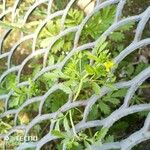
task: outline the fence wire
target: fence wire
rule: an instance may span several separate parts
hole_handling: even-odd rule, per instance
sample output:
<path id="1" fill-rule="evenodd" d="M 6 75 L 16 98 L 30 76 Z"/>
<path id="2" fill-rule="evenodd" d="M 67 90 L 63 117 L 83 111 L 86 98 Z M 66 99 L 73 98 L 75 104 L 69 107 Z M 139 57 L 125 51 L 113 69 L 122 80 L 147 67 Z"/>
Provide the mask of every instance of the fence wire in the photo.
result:
<path id="1" fill-rule="evenodd" d="M 21 35 L 20 39 L 16 42 L 8 52 L 3 52 L 3 47 L 4 41 L 11 32 L 11 29 L 7 29 L 0 37 L 0 60 L 7 59 L 7 67 L 6 71 L 2 72 L 0 76 L 1 85 L 6 76 L 10 74 L 15 72 L 17 75 L 16 81 L 18 82 L 17 87 L 27 86 L 30 84 L 29 80 L 21 82 L 21 74 L 23 70 L 27 63 L 37 56 L 42 55 L 44 58 L 42 68 L 32 79 L 34 82 L 44 74 L 50 71 L 58 68 L 62 69 L 68 60 L 77 52 L 84 51 L 84 50 L 94 48 L 99 40 L 82 45 L 78 46 L 79 44 L 81 33 L 86 24 L 91 17 L 96 13 L 106 7 L 112 5 L 117 5 L 116 16 L 114 22 L 99 38 L 108 37 L 109 35 L 120 27 L 132 22 L 137 22 L 137 27 L 135 31 L 134 39 L 131 44 L 126 47 L 119 55 L 114 58 L 115 63 L 118 64 L 122 62 L 127 56 L 138 49 L 150 44 L 150 38 L 142 39 L 142 35 L 146 25 L 149 20 L 150 16 L 150 7 L 148 6 L 146 10 L 140 14 L 134 16 L 130 16 L 126 18 L 122 18 L 123 9 L 126 3 L 126 0 L 107 0 L 101 3 L 97 0 L 95 7 L 92 12 L 88 14 L 78 26 L 72 27 L 65 29 L 64 25 L 68 12 L 75 2 L 75 0 L 70 0 L 65 8 L 62 10 L 54 12 L 51 11 L 53 3 L 53 0 L 36 0 L 28 9 L 23 17 L 22 26 L 24 26 L 29 18 L 32 12 L 39 6 L 43 4 L 47 4 L 47 13 L 46 17 L 38 26 L 34 33 L 32 33 L 29 35 Z M 60 88 L 61 83 L 57 83 L 52 86 L 43 96 L 39 96 L 27 99 L 18 109 L 9 109 L 8 106 L 9 101 L 14 91 L 10 90 L 8 94 L 1 94 L 0 97 L 5 103 L 5 111 L 0 114 L 1 119 L 7 116 L 11 115 L 15 115 L 14 122 L 14 127 L 10 129 L 10 131 L 5 134 L 1 134 L 0 138 L 5 138 L 10 136 L 14 133 L 19 130 L 23 130 L 25 134 L 24 136 L 28 135 L 29 131 L 37 124 L 43 121 L 47 120 L 56 119 L 60 113 L 67 112 L 68 110 L 82 106 L 84 107 L 84 112 L 82 121 L 75 125 L 76 133 L 86 129 L 94 127 L 102 127 L 111 128 L 113 124 L 122 118 L 131 114 L 150 110 L 150 104 L 129 105 L 130 102 L 135 93 L 141 85 L 143 83 L 150 77 L 150 67 L 148 67 L 131 80 L 122 82 L 115 83 L 113 86 L 117 89 L 129 88 L 125 96 L 124 101 L 121 107 L 117 109 L 110 115 L 104 119 L 100 120 L 87 121 L 87 118 L 90 112 L 93 105 L 104 96 L 112 90 L 107 87 L 103 87 L 99 95 L 93 95 L 86 100 L 79 100 L 74 102 L 70 100 L 55 112 L 46 114 L 42 114 L 42 110 L 44 106 L 44 103 L 49 95 L 50 95 Z M 100 145 L 91 145 L 93 150 L 102 150 L 115 149 L 128 150 L 132 148 L 138 144 L 149 139 L 150 139 L 150 133 L 149 129 L 150 125 L 150 115 L 148 115 L 142 128 L 123 140 L 110 143 L 104 143 Z M 47 66 L 48 55 L 52 47 L 58 39 L 73 32 L 75 33 L 74 43 L 72 49 L 62 61 L 56 64 Z M 41 49 L 36 49 L 36 45 L 38 38 L 40 32 L 49 21 L 58 17 L 61 17 L 61 32 L 55 36 L 47 48 Z M 17 121 L 18 115 L 24 108 L 37 102 L 40 102 L 39 109 L 39 114 L 30 122 L 26 125 L 17 125 Z M 12 65 L 12 58 L 15 52 L 20 45 L 28 40 L 32 40 L 32 51 L 30 55 L 23 60 L 20 64 L 16 66 Z M 16 149 L 20 150 L 34 147 L 38 150 L 42 149 L 42 146 L 51 141 L 58 139 L 59 138 L 49 133 L 43 137 L 36 142 L 24 142 Z M 16 0 L 12 7 L 6 8 L 6 0 L 0 1 L 3 5 L 2 11 L 0 15 L 0 20 L 3 20 L 4 17 L 10 15 L 12 23 L 15 23 L 15 19 L 17 15 L 17 8 L 20 7 L 21 0 Z M 52 131 L 53 129 L 53 125 L 51 125 L 49 130 Z M 5 142 L 3 148 L 5 150 Z"/>

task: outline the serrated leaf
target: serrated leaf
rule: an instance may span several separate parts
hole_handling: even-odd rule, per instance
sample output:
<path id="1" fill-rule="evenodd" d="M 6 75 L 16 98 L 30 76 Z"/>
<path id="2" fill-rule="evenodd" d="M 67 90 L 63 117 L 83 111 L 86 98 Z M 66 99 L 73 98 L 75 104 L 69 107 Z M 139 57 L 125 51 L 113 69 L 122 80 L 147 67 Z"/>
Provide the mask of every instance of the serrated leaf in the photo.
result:
<path id="1" fill-rule="evenodd" d="M 103 45 L 106 40 L 106 37 L 101 38 L 99 39 L 97 44 L 96 47 L 98 47 L 98 48 Z"/>
<path id="2" fill-rule="evenodd" d="M 54 37 L 49 37 L 41 41 L 40 46 L 40 47 L 44 48 L 48 47 L 53 40 Z"/>
<path id="3" fill-rule="evenodd" d="M 131 22 L 127 24 L 120 27 L 119 28 L 118 30 L 124 31 L 128 31 L 134 26 L 135 22 Z"/>
<path id="4" fill-rule="evenodd" d="M 114 41 L 115 42 L 119 42 L 123 41 L 123 40 L 125 37 L 123 33 L 121 32 L 114 32 L 114 33 L 110 35 L 110 39 Z"/>
<path id="5" fill-rule="evenodd" d="M 101 141 L 103 138 L 104 140 L 104 138 L 106 135 L 108 131 L 108 128 L 103 128 L 95 134 L 96 140 L 97 141 Z"/>
<path id="6" fill-rule="evenodd" d="M 127 89 L 120 89 L 122 90 L 115 91 L 111 96 L 115 98 L 120 97 L 124 97 L 127 91 Z"/>
<path id="7" fill-rule="evenodd" d="M 98 52 L 99 53 L 103 51 L 106 47 L 108 44 L 106 41 L 104 44 L 99 47 Z"/>
<path id="8" fill-rule="evenodd" d="M 98 109 L 97 105 L 93 105 L 92 108 L 92 109 L 89 114 L 88 116 L 88 120 L 92 120 L 97 119 L 98 115 Z"/>
<path id="9" fill-rule="evenodd" d="M 53 65 L 55 60 L 53 55 L 50 55 L 48 59 L 48 65 Z"/>
<path id="10" fill-rule="evenodd" d="M 97 61 L 98 59 L 96 56 L 89 52 L 86 53 L 87 57 L 91 60 L 93 60 Z"/>
<path id="11" fill-rule="evenodd" d="M 104 41 L 106 41 L 106 37 L 102 38 L 100 38 L 97 43 L 94 49 L 94 52 L 100 51 L 99 52 L 103 50 L 103 48 L 104 50 L 107 45 L 107 42 Z"/>
<path id="12" fill-rule="evenodd" d="M 103 101 L 112 103 L 112 104 L 116 105 L 120 104 L 120 100 L 116 98 L 109 96 L 111 97 L 107 97 L 105 98 L 104 96 Z"/>
<path id="13" fill-rule="evenodd" d="M 52 52 L 56 53 L 62 49 L 64 45 L 65 41 L 63 39 L 59 39 L 59 41 L 58 39 L 52 47 Z"/>
<path id="14" fill-rule="evenodd" d="M 95 94 L 98 94 L 96 95 L 100 94 L 100 90 L 101 90 L 100 86 L 95 82 L 93 82 L 92 85 L 92 89 L 94 90 Z"/>
<path id="15" fill-rule="evenodd" d="M 111 111 L 109 106 L 103 102 L 102 101 L 99 103 L 99 107 L 102 112 L 106 115 L 110 114 Z"/>
<path id="16" fill-rule="evenodd" d="M 123 121 L 119 122 L 113 127 L 114 130 L 118 130 L 119 129 L 123 131 L 124 132 L 129 126 L 129 124 L 127 122 Z"/>
<path id="17" fill-rule="evenodd" d="M 56 130 L 52 130 L 51 133 L 51 134 L 60 138 L 64 138 L 66 136 L 60 131 Z"/>
<path id="18" fill-rule="evenodd" d="M 127 72 L 128 76 L 131 76 L 134 72 L 135 67 L 133 65 L 129 65 L 127 68 Z"/>
<path id="19" fill-rule="evenodd" d="M 95 72 L 93 67 L 89 65 L 86 65 L 85 68 L 88 74 L 93 75 Z"/>
<path id="20" fill-rule="evenodd" d="M 63 91 L 67 94 L 73 93 L 72 92 L 69 86 L 65 85 L 66 84 L 61 84 L 59 88 L 59 89 Z"/>

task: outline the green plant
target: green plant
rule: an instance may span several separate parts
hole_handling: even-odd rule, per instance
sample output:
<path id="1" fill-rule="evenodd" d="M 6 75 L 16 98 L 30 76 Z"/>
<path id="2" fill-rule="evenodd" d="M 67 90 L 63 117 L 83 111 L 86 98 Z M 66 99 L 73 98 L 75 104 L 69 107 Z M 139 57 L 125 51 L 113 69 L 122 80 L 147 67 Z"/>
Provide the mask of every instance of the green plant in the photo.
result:
<path id="1" fill-rule="evenodd" d="M 19 109 L 26 101 L 38 96 L 43 96 L 45 94 L 57 83 L 58 89 L 50 94 L 45 101 L 43 108 L 42 113 L 46 114 L 50 113 L 59 112 L 61 107 L 68 102 L 68 98 L 72 102 L 78 102 L 76 101 L 87 99 L 93 95 L 98 97 L 101 93 L 102 87 L 110 87 L 113 91 L 103 97 L 93 105 L 87 120 L 103 119 L 109 115 L 121 105 L 124 98 L 125 93 L 127 93 L 127 89 L 116 90 L 112 85 L 116 80 L 131 79 L 145 68 L 148 66 L 142 62 L 134 65 L 128 63 L 128 60 L 122 61 L 117 69 L 117 73 L 113 74 L 112 69 L 116 69 L 116 65 L 113 59 L 116 56 L 123 50 L 126 45 L 124 41 L 126 37 L 126 32 L 131 32 L 130 30 L 134 27 L 134 23 L 129 24 L 119 28 L 106 38 L 106 37 L 101 36 L 112 24 L 115 18 L 116 8 L 115 6 L 109 6 L 92 16 L 84 27 L 79 40 L 78 46 L 97 40 L 95 47 L 93 48 L 75 52 L 73 56 L 68 60 L 62 68 L 55 68 L 43 74 L 35 81 L 31 80 L 42 70 L 43 56 L 39 56 L 32 58 L 32 61 L 27 64 L 21 74 L 21 81 L 28 81 L 28 85 L 17 87 L 18 84 L 16 80 L 18 74 L 10 74 L 6 76 L 0 89 L 0 94 L 8 94 L 12 90 L 13 92 L 9 100 L 8 105 L 9 109 Z M 91 128 L 87 131 L 83 131 L 76 133 L 75 125 L 82 120 L 84 111 L 83 108 L 76 108 L 60 114 L 52 119 L 47 123 L 44 122 L 37 126 L 31 133 L 37 134 L 41 138 L 47 131 L 49 124 L 53 124 L 54 126 L 53 130 L 49 133 L 63 140 L 60 142 L 59 140 L 54 143 L 56 149 L 60 150 L 64 147 L 70 150 L 79 149 L 79 150 L 90 149 L 90 145 L 99 143 L 100 144 L 110 141 L 112 142 L 122 137 L 119 130 L 125 130 L 130 127 L 130 121 L 121 121 L 110 130 L 100 127 L 95 129 Z M 46 9 L 44 5 L 34 10 L 26 25 L 22 26 L 21 19 L 29 4 L 33 4 L 28 1 L 27 3 L 23 2 L 17 15 L 15 23 L 11 23 L 7 18 L 0 22 L 0 26 L 5 29 L 12 29 L 18 37 L 20 32 L 26 35 L 35 32 L 37 27 L 46 16 Z M 69 33 L 56 41 L 49 50 L 46 66 L 53 66 L 61 62 L 67 55 L 71 53 L 74 46 L 75 33 Z M 61 17 L 57 17 L 49 21 L 42 29 L 37 38 L 36 49 L 43 49 L 48 48 L 58 34 L 60 34 L 62 30 L 61 21 Z M 84 12 L 75 6 L 69 10 L 69 11 L 64 24 L 65 29 L 77 26 L 82 22 L 85 16 Z M 34 104 L 29 107 L 25 107 L 23 111 L 21 111 L 18 117 L 17 124 L 27 124 L 32 118 L 38 114 L 39 104 Z M 9 121 L 6 119 L 0 121 L 0 125 L 2 133 L 6 133 L 13 127 L 12 123 L 8 124 L 13 117 L 11 116 Z M 56 11 L 64 7 L 67 1 L 62 1 L 56 0 L 52 8 L 52 12 Z M 131 105 L 136 104 L 141 104 L 147 100 L 141 98 L 137 92 L 131 101 Z M 9 43 L 12 39 L 10 36 L 4 43 L 4 48 L 9 49 Z M 27 43 L 28 48 L 32 49 L 31 44 Z M 123 77 L 120 77 L 120 72 L 124 72 Z M 4 111 L 4 102 L 2 107 L 0 110 Z M 12 66 L 18 65 L 13 62 L 12 61 Z M 134 116 L 135 120 L 140 116 Z M 33 114 L 29 114 L 32 109 Z M 142 119 L 144 115 L 140 114 Z M 129 56 L 127 59 L 132 60 Z M 3 70 L 0 68 L 2 73 Z"/>

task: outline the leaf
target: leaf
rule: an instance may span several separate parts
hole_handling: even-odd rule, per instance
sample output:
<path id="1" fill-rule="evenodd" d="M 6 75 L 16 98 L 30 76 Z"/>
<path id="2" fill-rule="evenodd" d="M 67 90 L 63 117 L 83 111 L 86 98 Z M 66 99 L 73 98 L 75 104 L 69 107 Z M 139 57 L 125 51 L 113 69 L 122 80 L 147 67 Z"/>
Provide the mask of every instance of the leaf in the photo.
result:
<path id="1" fill-rule="evenodd" d="M 104 114 L 106 115 L 110 114 L 111 111 L 109 106 L 103 102 L 101 101 L 100 100 L 99 107 Z"/>
<path id="2" fill-rule="evenodd" d="M 98 118 L 99 114 L 98 108 L 97 105 L 93 105 L 91 110 L 88 116 L 88 120 L 93 120 Z"/>
<path id="3" fill-rule="evenodd" d="M 45 48 L 49 46 L 52 41 L 53 41 L 54 37 L 49 37 L 41 41 L 40 46 L 40 47 Z"/>
<path id="4" fill-rule="evenodd" d="M 9 107 L 12 108 L 16 107 L 19 103 L 19 99 L 14 99 L 16 100 L 12 100 L 9 104 Z"/>
<path id="5" fill-rule="evenodd" d="M 122 132 L 126 132 L 125 131 L 129 126 L 130 125 L 126 122 L 124 121 L 120 121 L 122 122 L 118 122 L 113 128 L 112 126 L 113 130 L 118 131 L 118 129 L 122 131 Z"/>
<path id="6" fill-rule="evenodd" d="M 102 46 L 105 42 L 106 41 L 106 37 L 100 37 L 100 38 L 97 45 L 98 47 Z"/>
<path id="7" fill-rule="evenodd" d="M 106 135 L 108 131 L 108 128 L 104 128 L 104 126 L 102 129 L 95 134 L 96 141 L 102 141 L 102 138 L 103 140 Z"/>
<path id="8" fill-rule="evenodd" d="M 127 68 L 127 73 L 129 77 L 134 73 L 134 66 L 133 65 L 129 65 Z"/>
<path id="9" fill-rule="evenodd" d="M 39 25 L 40 21 L 33 21 L 26 24 L 27 29 L 28 28 L 32 28 L 31 27 Z"/>
<path id="10" fill-rule="evenodd" d="M 116 98 L 124 97 L 127 91 L 127 89 L 122 89 L 120 90 L 119 90 L 115 92 L 110 96 Z"/>
<path id="11" fill-rule="evenodd" d="M 85 68 L 88 74 L 93 75 L 95 72 L 93 67 L 89 65 L 86 65 Z"/>
<path id="12" fill-rule="evenodd" d="M 63 91 L 67 94 L 73 93 L 72 92 L 69 86 L 65 85 L 66 84 L 61 84 L 59 88 L 59 89 Z"/>
<path id="13" fill-rule="evenodd" d="M 120 100 L 116 98 L 114 98 L 112 97 L 110 102 L 116 106 L 120 104 Z"/>
<path id="14" fill-rule="evenodd" d="M 64 138 L 66 136 L 60 131 L 56 130 L 52 130 L 51 133 L 51 134 L 60 138 Z"/>
<path id="15" fill-rule="evenodd" d="M 103 51 L 106 47 L 108 44 L 106 41 L 104 44 L 99 47 L 98 52 L 99 53 Z"/>
<path id="16" fill-rule="evenodd" d="M 60 69 L 55 70 L 54 72 L 50 72 L 46 73 L 43 75 L 43 79 L 46 81 L 55 81 L 59 78 L 63 78 L 65 79 L 68 77 L 64 75 Z"/>
<path id="17" fill-rule="evenodd" d="M 134 73 L 134 77 L 135 76 L 138 74 L 147 67 L 149 67 L 149 64 L 146 64 L 142 62 L 143 63 L 139 63 L 136 68 Z"/>
<path id="18" fill-rule="evenodd" d="M 119 32 L 115 32 L 110 35 L 110 39 L 115 42 L 119 42 L 123 41 L 125 37 L 123 33 Z"/>
<path id="19" fill-rule="evenodd" d="M 98 59 L 96 56 L 89 52 L 86 53 L 87 57 L 91 60 L 93 60 L 97 61 Z"/>
<path id="20" fill-rule="evenodd" d="M 55 61 L 54 56 L 52 55 L 50 55 L 48 59 L 48 65 L 53 65 Z"/>
<path id="21" fill-rule="evenodd" d="M 102 99 L 106 102 L 109 102 L 115 105 L 115 106 L 119 104 L 120 104 L 120 100 L 116 98 L 112 97 L 107 97 Z"/>
<path id="22" fill-rule="evenodd" d="M 53 53 L 57 53 L 59 51 L 63 48 L 65 42 L 64 39 L 59 39 L 59 41 L 58 39 L 52 47 L 52 51 Z"/>
<path id="23" fill-rule="evenodd" d="M 67 51 L 71 50 L 72 44 L 70 41 L 69 42 L 65 42 L 63 50 L 67 52 Z"/>
<path id="24" fill-rule="evenodd" d="M 133 29 L 133 27 L 135 24 L 135 22 L 131 22 L 129 23 L 124 25 L 118 28 L 120 29 L 117 30 L 125 31 L 129 31 L 132 27 Z"/>
<path id="25" fill-rule="evenodd" d="M 24 32 L 26 32 L 26 29 L 22 27 L 22 24 L 20 23 L 12 23 L 0 21 L 0 27 L 2 27 L 8 29 L 18 29 Z"/>
<path id="26" fill-rule="evenodd" d="M 76 9 L 70 9 L 70 10 L 68 14 L 67 18 L 65 22 L 65 26 L 68 27 L 70 27 L 75 26 L 80 24 L 83 19 L 84 15 L 84 13 L 83 12 Z"/>
<path id="27" fill-rule="evenodd" d="M 93 82 L 92 85 L 92 89 L 94 90 L 95 94 L 99 95 L 100 93 L 101 88 L 100 87 L 96 82 Z"/>
<path id="28" fill-rule="evenodd" d="M 106 37 L 102 38 L 100 38 L 97 43 L 94 49 L 94 52 L 100 51 L 99 52 L 103 50 L 107 45 L 107 42 L 104 41 L 106 41 Z"/>

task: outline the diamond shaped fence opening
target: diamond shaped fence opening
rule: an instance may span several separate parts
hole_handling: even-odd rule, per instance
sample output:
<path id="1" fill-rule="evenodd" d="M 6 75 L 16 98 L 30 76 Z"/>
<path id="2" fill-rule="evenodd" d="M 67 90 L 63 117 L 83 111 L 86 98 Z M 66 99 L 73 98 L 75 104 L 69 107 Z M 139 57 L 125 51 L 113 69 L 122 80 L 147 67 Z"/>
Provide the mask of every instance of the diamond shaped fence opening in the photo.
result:
<path id="1" fill-rule="evenodd" d="M 1 68 L 0 82 L 2 87 L 8 75 L 9 76 L 13 77 L 8 80 L 8 85 L 10 80 L 15 78 L 16 87 L 19 89 L 18 94 L 22 88 L 26 88 L 26 92 L 30 85 L 35 83 L 42 76 L 56 69 L 63 70 L 66 64 L 76 53 L 91 49 L 93 49 L 101 39 L 108 37 L 115 31 L 121 27 L 134 22 L 136 27 L 133 41 L 127 46 L 114 58 L 115 66 L 119 65 L 127 56 L 141 48 L 150 45 L 150 38 L 142 38 L 144 30 L 145 29 L 150 17 L 150 9 L 149 5 L 141 14 L 127 17 L 121 17 L 127 0 L 107 0 L 102 2 L 98 0 L 95 1 L 95 4 L 90 12 L 86 12 L 83 19 L 75 26 L 65 28 L 65 24 L 69 12 L 76 2 L 75 0 L 68 1 L 66 5 L 58 11 L 53 8 L 55 1 L 51 0 L 41 0 L 29 1 L 26 7 L 24 5 L 24 1 L 20 0 L 15 0 L 9 7 L 6 0 L 0 0 L 1 8 L 0 21 L 0 60 Z M 53 134 L 51 132 L 56 125 L 55 121 L 59 118 L 61 114 L 67 112 L 72 109 L 82 107 L 84 108 L 81 121 L 77 122 L 74 122 L 74 128 L 70 129 L 71 133 L 77 133 L 87 129 L 101 127 L 109 129 L 118 121 L 124 117 L 135 113 L 149 111 L 150 107 L 149 103 L 130 105 L 131 101 L 139 87 L 150 77 L 150 68 L 149 66 L 129 81 L 120 81 L 113 84 L 112 86 L 115 90 L 124 89 L 124 88 L 128 89 L 123 100 L 122 105 L 105 118 L 98 120 L 88 120 L 88 116 L 93 106 L 105 96 L 113 90 L 110 87 L 104 86 L 101 89 L 99 94 L 91 94 L 88 99 L 74 101 L 71 94 L 66 94 L 68 99 L 57 111 L 43 113 L 43 112 L 47 98 L 57 91 L 62 89 L 62 83 L 58 79 L 49 86 L 49 90 L 45 93 L 38 95 L 38 90 L 35 95 L 30 96 L 29 92 L 27 97 L 22 94 L 16 95 L 20 98 L 24 97 L 27 99 L 20 103 L 14 104 L 13 98 L 17 89 L 13 85 L 3 91 L 0 91 L 0 96 L 1 102 L 4 107 L 0 114 L 1 122 L 6 121 L 13 123 L 13 126 L 7 126 L 7 130 L 0 135 L 2 143 L 2 149 L 14 149 L 12 148 L 7 148 L 7 141 L 6 139 L 18 132 L 25 137 L 29 134 L 30 130 L 37 125 L 45 121 L 50 122 L 47 126 L 48 130 L 47 134 L 36 141 L 23 141 L 18 145 L 16 149 L 36 148 L 38 150 L 42 148 L 45 144 L 61 139 L 60 137 Z M 115 6 L 115 15 L 114 22 L 94 41 L 89 41 L 88 43 L 82 44 L 80 42 L 81 35 L 89 20 L 97 13 L 110 6 Z M 150 133 L 149 129 L 150 123 L 150 115 L 148 115 L 143 126 L 139 131 L 136 131 L 124 139 L 120 141 L 104 143 L 94 144 L 91 145 L 91 149 L 96 150 L 118 149 L 127 150 L 131 149 L 138 144 L 142 142 L 150 139 Z M 55 51 L 52 45 L 62 45 L 60 40 L 65 36 L 69 36 L 66 38 L 73 38 L 72 44 L 69 49 L 59 61 L 52 64 L 48 58 L 51 51 Z M 40 34 L 49 22 L 50 30 L 57 30 L 52 27 L 52 21 L 56 23 L 58 17 L 60 20 L 60 31 L 58 33 L 48 40 L 48 44 L 43 42 L 44 48 L 39 48 L 40 39 L 44 35 Z M 30 105 L 29 113 L 34 114 L 32 120 L 28 120 L 28 124 L 18 123 L 18 117 L 29 119 L 25 116 L 21 116 L 20 113 Z M 35 71 L 34 75 L 30 75 L 34 71 L 27 65 L 31 66 L 37 63 L 36 58 L 40 64 L 40 67 Z M 37 104 L 38 113 L 36 114 L 34 109 L 31 108 Z M 28 77 L 26 79 L 22 79 L 22 74 L 24 74 Z M 38 17 L 38 13 L 42 13 L 42 18 Z M 70 33 L 74 33 L 74 37 L 69 37 Z M 41 8 L 44 8 L 45 12 L 41 12 Z M 30 20 L 34 20 L 33 24 L 30 24 Z M 66 145 L 64 145 L 62 149 L 66 149 Z M 116 68 L 111 71 L 115 73 Z M 36 14 L 33 10 L 38 10 Z M 35 28 L 32 31 L 30 27 Z M 13 119 L 9 120 L 12 115 Z M 21 17 L 17 14 L 21 13 Z M 52 149 L 50 146 L 48 149 Z"/>

